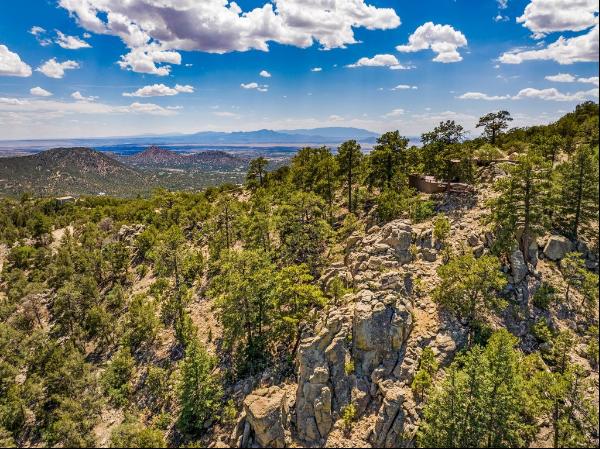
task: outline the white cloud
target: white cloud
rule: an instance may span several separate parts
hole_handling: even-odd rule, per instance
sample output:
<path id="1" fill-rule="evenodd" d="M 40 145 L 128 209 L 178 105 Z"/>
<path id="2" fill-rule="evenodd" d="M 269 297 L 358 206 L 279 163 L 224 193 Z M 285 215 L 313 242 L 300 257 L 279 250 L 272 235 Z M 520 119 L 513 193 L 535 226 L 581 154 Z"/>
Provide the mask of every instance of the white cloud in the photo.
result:
<path id="1" fill-rule="evenodd" d="M 136 91 L 129 93 L 123 93 L 122 95 L 126 97 L 145 97 L 168 96 L 172 96 L 177 95 L 180 93 L 194 93 L 194 87 L 189 85 L 181 85 L 177 84 L 172 88 L 167 86 L 163 84 L 154 84 L 152 85 L 148 85 L 138 89 Z"/>
<path id="2" fill-rule="evenodd" d="M 546 76 L 545 79 L 554 82 L 562 82 L 571 83 L 575 81 L 576 77 L 570 74 L 566 73 L 557 73 L 559 74 L 548 76 Z"/>
<path id="3" fill-rule="evenodd" d="M 168 116 L 175 114 L 176 112 L 170 109 L 167 109 L 155 104 L 149 103 L 143 103 L 135 102 L 130 105 L 123 108 L 118 108 L 121 110 L 118 112 L 131 112 L 141 114 Z"/>
<path id="4" fill-rule="evenodd" d="M 357 42 L 354 35 L 354 28 L 379 29 L 392 29 L 400 26 L 400 19 L 393 8 L 379 8 L 368 4 L 363 0 L 274 0 L 254 9 L 243 11 L 237 3 L 224 0 L 183 1 L 143 0 L 60 0 L 59 4 L 77 18 L 79 25 L 89 31 L 118 36 L 131 51 L 122 57 L 120 63 L 122 67 L 138 72 L 166 76 L 170 71 L 170 64 L 181 64 L 181 59 L 178 51 L 200 51 L 214 53 L 255 50 L 268 51 L 270 42 L 306 48 L 317 42 L 324 49 L 341 48 Z"/>
<path id="5" fill-rule="evenodd" d="M 598 98 L 598 89 L 593 89 L 586 91 L 580 91 L 572 93 L 563 93 L 554 88 L 543 89 L 529 88 L 520 90 L 515 96 L 506 95 L 502 96 L 492 96 L 479 92 L 468 92 L 457 97 L 458 99 L 496 101 L 507 100 L 538 99 L 552 101 L 583 101 L 589 99 Z"/>
<path id="6" fill-rule="evenodd" d="M 250 90 L 257 90 L 261 92 L 267 92 L 269 86 L 267 85 L 261 85 L 255 82 L 250 82 L 252 83 L 243 83 L 240 85 L 243 89 Z"/>
<path id="7" fill-rule="evenodd" d="M 336 114 L 333 114 L 328 117 L 328 119 L 329 121 L 334 122 L 341 122 L 345 120 L 345 118 L 341 116 Z"/>
<path id="8" fill-rule="evenodd" d="M 549 33 L 563 31 L 583 31 L 597 24 L 598 0 L 532 0 L 526 7 L 522 16 L 518 17 L 516 20 L 534 33 L 534 38 L 540 38 Z"/>
<path id="9" fill-rule="evenodd" d="M 397 118 L 405 114 L 405 111 L 406 110 L 398 108 L 400 109 L 395 109 L 386 114 L 382 116 L 383 118 L 390 119 Z"/>
<path id="10" fill-rule="evenodd" d="M 55 42 L 61 47 L 65 49 L 75 50 L 83 48 L 91 48 L 91 45 L 85 41 L 75 36 L 70 36 L 66 35 L 60 31 L 56 30 L 57 38 Z"/>
<path id="11" fill-rule="evenodd" d="M 558 101 L 581 101 L 594 98 L 598 98 L 598 89 L 593 89 L 586 91 L 581 91 L 573 93 L 563 93 L 554 88 L 543 89 L 527 88 L 520 91 L 513 99 L 517 100 L 534 98 L 535 99 Z"/>
<path id="12" fill-rule="evenodd" d="M 173 110 L 169 110 L 158 105 L 149 103 L 133 103 L 129 105 L 121 106 L 116 106 L 100 103 L 88 101 L 76 101 L 70 102 L 42 99 L 32 99 L 0 98 L 0 113 L 31 114 L 26 117 L 40 117 L 54 118 L 63 117 L 67 115 L 92 114 L 127 114 L 129 113 L 168 116 L 178 114 Z"/>
<path id="13" fill-rule="evenodd" d="M 311 72 L 321 72 L 323 69 L 320 67 L 315 67 L 311 69 Z"/>
<path id="14" fill-rule="evenodd" d="M 411 89 L 415 90 L 419 88 L 418 87 L 414 85 L 412 85 L 400 84 L 391 89 L 392 90 L 394 91 L 399 90 L 406 90 Z"/>
<path id="15" fill-rule="evenodd" d="M 455 98 L 469 100 L 479 100 L 494 101 L 510 99 L 510 96 L 506 95 L 507 96 L 491 96 L 484 93 L 478 92 L 467 92 Z"/>
<path id="16" fill-rule="evenodd" d="M 525 61 L 532 60 L 553 60 L 561 64 L 572 64 L 576 62 L 591 62 L 598 61 L 598 57 L 599 47 L 598 43 L 599 35 L 599 28 L 596 24 L 588 33 L 574 37 L 568 38 L 561 36 L 557 40 L 546 47 L 538 50 L 516 50 L 504 53 L 499 59 L 501 63 L 510 64 L 519 64 Z"/>
<path id="17" fill-rule="evenodd" d="M 159 76 L 166 76 L 170 74 L 171 68 L 170 64 L 181 65 L 181 56 L 178 52 L 161 49 L 157 44 L 149 44 L 149 45 L 132 49 L 128 54 L 121 56 L 121 60 L 117 62 L 121 68 L 139 73 L 153 74 Z"/>
<path id="18" fill-rule="evenodd" d="M 583 78 L 578 78 L 577 81 L 581 83 L 586 83 L 593 84 L 597 86 L 599 86 L 599 77 L 597 76 L 593 77 Z"/>
<path id="19" fill-rule="evenodd" d="M 29 33 L 33 35 L 41 46 L 47 46 L 52 44 L 52 39 L 45 37 L 43 37 L 47 34 L 45 29 L 39 26 L 33 26 L 29 31 Z"/>
<path id="20" fill-rule="evenodd" d="M 61 63 L 57 62 L 55 58 L 53 58 L 43 63 L 40 67 L 39 66 L 36 70 L 51 78 L 59 79 L 64 78 L 65 70 L 78 69 L 79 65 L 77 62 L 70 60 L 65 61 Z"/>
<path id="21" fill-rule="evenodd" d="M 379 54 L 371 58 L 365 57 L 361 58 L 355 63 L 345 66 L 349 68 L 370 67 L 388 67 L 393 70 L 404 69 L 408 69 L 413 67 L 404 66 L 400 64 L 398 60 L 394 55 L 388 54 Z"/>
<path id="22" fill-rule="evenodd" d="M 43 97 L 48 97 L 53 95 L 52 93 L 40 87 L 35 87 L 30 89 L 30 94 L 34 96 Z"/>
<path id="23" fill-rule="evenodd" d="M 599 76 L 583 78 L 585 77 L 577 77 L 571 74 L 565 73 L 560 73 L 555 75 L 550 76 L 546 76 L 545 79 L 554 82 L 572 83 L 577 82 L 587 84 L 593 84 L 597 86 L 599 85 Z"/>
<path id="24" fill-rule="evenodd" d="M 84 96 L 78 91 L 71 93 L 71 97 L 77 101 L 90 102 L 96 101 L 99 97 L 95 96 L 91 96 L 87 97 Z"/>
<path id="25" fill-rule="evenodd" d="M 6 76 L 29 77 L 32 73 L 31 67 L 27 64 L 23 62 L 18 54 L 10 51 L 5 45 L 0 45 L 0 76 Z"/>
<path id="26" fill-rule="evenodd" d="M 214 115 L 218 117 L 227 118 L 238 119 L 242 117 L 238 114 L 232 112 L 224 111 L 216 111 L 218 112 L 213 112 L 213 116 Z"/>
<path id="27" fill-rule="evenodd" d="M 35 36 L 37 36 L 46 32 L 47 31 L 43 28 L 38 26 L 32 26 L 32 27 L 29 32 L 31 34 Z"/>
<path id="28" fill-rule="evenodd" d="M 267 72 L 269 71 L 263 70 L 262 70 L 259 75 L 262 77 L 266 78 L 270 78 L 272 77 L 271 73 Z"/>
<path id="29" fill-rule="evenodd" d="M 461 61 L 462 57 L 458 51 L 458 48 L 467 46 L 467 40 L 463 33 L 454 29 L 452 26 L 435 24 L 431 22 L 427 22 L 416 29 L 414 33 L 409 38 L 409 43 L 406 45 L 400 45 L 395 48 L 400 52 L 414 52 L 430 49 L 438 55 L 432 60 L 436 62 L 449 63 Z"/>

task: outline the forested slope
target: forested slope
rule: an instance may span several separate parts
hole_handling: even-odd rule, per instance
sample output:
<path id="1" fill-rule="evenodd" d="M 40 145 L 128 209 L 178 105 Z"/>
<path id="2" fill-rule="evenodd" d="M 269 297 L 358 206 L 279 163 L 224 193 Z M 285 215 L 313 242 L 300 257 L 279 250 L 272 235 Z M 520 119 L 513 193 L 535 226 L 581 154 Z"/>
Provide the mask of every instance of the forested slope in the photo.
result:
<path id="1" fill-rule="evenodd" d="M 0 200 L 0 445 L 156 447 L 236 446 L 513 447 L 596 447 L 598 443 L 598 104 L 585 103 L 552 125 L 509 130 L 510 113 L 493 113 L 481 118 L 484 137 L 465 141 L 462 126 L 448 120 L 422 136 L 423 147 L 413 147 L 397 132 L 385 133 L 367 156 L 353 140 L 342 144 L 335 156 L 328 148 L 302 148 L 287 166 L 270 172 L 266 159 L 252 160 L 244 187 L 227 185 L 198 192 L 157 191 L 149 198 L 84 197 L 66 205 L 42 196 Z M 425 174 L 469 184 L 473 188 L 422 195 L 409 187 L 409 174 Z"/>

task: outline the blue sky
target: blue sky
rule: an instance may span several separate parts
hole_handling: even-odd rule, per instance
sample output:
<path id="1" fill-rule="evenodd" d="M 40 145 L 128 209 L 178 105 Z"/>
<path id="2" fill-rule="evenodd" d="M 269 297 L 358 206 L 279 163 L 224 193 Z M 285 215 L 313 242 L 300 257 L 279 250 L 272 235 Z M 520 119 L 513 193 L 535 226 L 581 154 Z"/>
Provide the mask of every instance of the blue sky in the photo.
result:
<path id="1" fill-rule="evenodd" d="M 239 0 L 236 4 L 225 0 L 131 0 L 125 2 L 114 0 L 23 0 L 0 4 L 0 139 L 90 137 L 212 130 L 282 129 L 327 126 L 356 126 L 379 132 L 397 128 L 405 135 L 416 136 L 446 119 L 455 119 L 476 134 L 474 126 L 479 116 L 497 108 L 510 110 L 517 126 L 550 122 L 586 99 L 598 100 L 598 2 L 587 0 L 424 0 L 420 1 L 362 0 Z"/>

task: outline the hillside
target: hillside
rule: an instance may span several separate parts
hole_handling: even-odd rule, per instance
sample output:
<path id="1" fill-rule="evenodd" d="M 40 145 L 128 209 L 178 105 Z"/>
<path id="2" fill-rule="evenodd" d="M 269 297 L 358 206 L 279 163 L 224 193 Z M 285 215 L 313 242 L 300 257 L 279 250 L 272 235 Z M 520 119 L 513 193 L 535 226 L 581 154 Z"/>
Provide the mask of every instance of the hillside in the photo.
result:
<path id="1" fill-rule="evenodd" d="M 0 193 L 13 195 L 28 192 L 40 195 L 65 195 L 98 194 L 102 192 L 111 195 L 130 195 L 150 190 L 151 182 L 147 176 L 102 153 L 86 148 L 57 148 L 33 155 L 7 158 L 0 158 Z"/>
<path id="2" fill-rule="evenodd" d="M 126 164 L 134 167 L 147 168 L 175 168 L 191 170 L 212 171 L 232 171 L 245 169 L 247 165 L 247 160 L 229 154 L 223 151 L 216 150 L 195 152 L 196 153 L 179 153 L 169 150 L 160 148 L 156 146 L 151 146 L 145 150 L 131 156 L 120 157 L 119 160 Z"/>
<path id="3" fill-rule="evenodd" d="M 426 135 L 423 147 L 411 147 L 398 132 L 386 132 L 367 156 L 349 141 L 337 155 L 322 147 L 301 149 L 285 167 L 268 172 L 262 159 L 253 160 L 243 186 L 228 185 L 196 192 L 160 191 L 143 198 L 86 197 L 65 206 L 45 197 L 20 200 L 0 199 L 0 445 L 24 447 L 420 447 L 598 447 L 599 370 L 599 303 L 598 104 L 586 103 L 551 125 L 508 130 L 464 142 L 460 124 L 442 122 Z M 437 187 L 435 194 L 416 190 L 406 172 Z M 174 156 L 154 147 L 143 158 L 169 160 Z"/>

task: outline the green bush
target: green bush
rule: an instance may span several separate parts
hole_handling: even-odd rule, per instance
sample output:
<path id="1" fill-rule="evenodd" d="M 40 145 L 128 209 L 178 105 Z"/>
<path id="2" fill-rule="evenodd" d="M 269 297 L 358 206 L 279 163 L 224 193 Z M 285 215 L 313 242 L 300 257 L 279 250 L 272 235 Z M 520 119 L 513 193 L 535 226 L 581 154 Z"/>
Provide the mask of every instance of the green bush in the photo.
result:
<path id="1" fill-rule="evenodd" d="M 535 293 L 533 297 L 533 304 L 538 308 L 542 310 L 548 310 L 549 307 L 554 300 L 556 291 L 554 287 L 550 284 L 546 282 L 543 282 L 539 289 Z"/>
<path id="2" fill-rule="evenodd" d="M 128 347 L 124 347 L 115 355 L 104 373 L 102 377 L 102 382 L 111 402 L 117 406 L 123 406 L 127 404 L 129 396 L 131 393 L 131 380 L 133 373 L 135 363 Z"/>
<path id="3" fill-rule="evenodd" d="M 413 201 L 410 210 L 412 220 L 417 223 L 427 220 L 431 218 L 435 215 L 435 202 L 430 200 L 423 200 L 418 198 L 414 201 Z"/>

